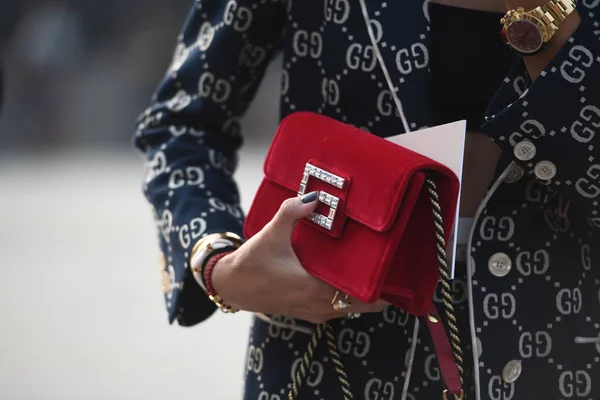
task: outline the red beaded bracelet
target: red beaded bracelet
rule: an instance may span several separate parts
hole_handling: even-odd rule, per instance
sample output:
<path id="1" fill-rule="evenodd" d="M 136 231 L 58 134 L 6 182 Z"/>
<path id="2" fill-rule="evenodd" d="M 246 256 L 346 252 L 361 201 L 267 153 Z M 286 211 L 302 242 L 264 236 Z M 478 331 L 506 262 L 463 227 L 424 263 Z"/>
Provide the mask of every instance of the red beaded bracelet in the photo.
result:
<path id="1" fill-rule="evenodd" d="M 219 260 L 227 255 L 233 253 L 231 251 L 220 253 L 215 255 L 210 258 L 205 268 L 204 275 L 204 281 L 209 295 L 216 296 L 217 294 L 212 283 L 211 279 L 213 270 Z"/>

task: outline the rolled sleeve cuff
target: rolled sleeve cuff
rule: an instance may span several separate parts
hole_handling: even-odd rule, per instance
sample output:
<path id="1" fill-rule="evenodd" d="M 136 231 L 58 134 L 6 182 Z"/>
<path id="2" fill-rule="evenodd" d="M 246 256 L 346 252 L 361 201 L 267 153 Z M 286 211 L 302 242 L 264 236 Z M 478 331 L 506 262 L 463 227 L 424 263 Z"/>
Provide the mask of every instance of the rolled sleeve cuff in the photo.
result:
<path id="1" fill-rule="evenodd" d="M 169 320 L 171 324 L 176 321 L 181 326 L 193 326 L 205 320 L 213 314 L 216 309 L 215 305 L 208 297 L 194 278 L 189 264 L 192 249 L 195 243 L 203 237 L 215 233 L 230 232 L 235 233 L 242 237 L 242 224 L 240 218 L 228 215 L 226 210 L 211 215 L 201 219 L 191 215 L 179 214 L 173 221 L 183 221 L 179 224 L 174 224 L 177 228 L 168 233 L 169 239 L 166 246 L 166 271 L 168 278 L 164 280 L 168 286 L 164 288 Z M 203 227 L 204 221 L 211 227 L 199 234 Z"/>

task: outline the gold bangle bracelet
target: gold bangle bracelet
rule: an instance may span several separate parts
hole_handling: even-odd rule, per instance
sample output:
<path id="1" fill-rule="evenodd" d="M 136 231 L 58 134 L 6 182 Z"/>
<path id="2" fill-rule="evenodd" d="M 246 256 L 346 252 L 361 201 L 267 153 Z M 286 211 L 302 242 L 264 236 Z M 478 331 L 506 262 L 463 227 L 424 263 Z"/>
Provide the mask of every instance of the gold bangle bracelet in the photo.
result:
<path id="1" fill-rule="evenodd" d="M 191 260 L 201 247 L 206 246 L 210 246 L 211 242 L 216 239 L 228 239 L 232 241 L 236 247 L 240 247 L 244 241 L 240 236 L 234 233 L 230 232 L 223 232 L 221 233 L 216 233 L 210 234 L 198 240 L 194 245 L 192 249 L 190 258 Z"/>
<path id="2" fill-rule="evenodd" d="M 234 313 L 238 311 L 226 302 L 219 296 L 215 294 L 211 295 L 205 286 L 203 274 L 203 267 L 214 250 L 221 249 L 227 247 L 239 248 L 243 243 L 243 239 L 235 233 L 227 232 L 217 233 L 208 235 L 202 238 L 195 243 L 192 249 L 189 261 L 191 271 L 197 283 L 206 294 L 209 299 L 224 313 Z"/>

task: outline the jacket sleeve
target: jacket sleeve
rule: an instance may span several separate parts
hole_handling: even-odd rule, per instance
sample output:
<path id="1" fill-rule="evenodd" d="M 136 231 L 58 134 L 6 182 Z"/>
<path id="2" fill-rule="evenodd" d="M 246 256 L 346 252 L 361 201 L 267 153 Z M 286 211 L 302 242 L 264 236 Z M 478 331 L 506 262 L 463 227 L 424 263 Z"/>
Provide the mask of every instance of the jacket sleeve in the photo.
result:
<path id="1" fill-rule="evenodd" d="M 193 279 L 188 263 L 190 252 L 195 242 L 207 234 L 228 231 L 242 235 L 243 215 L 239 202 L 238 188 L 233 178 L 237 163 L 237 152 L 242 143 L 241 129 L 238 119 L 246 110 L 257 90 L 266 68 L 281 45 L 286 11 L 286 0 L 253 1 L 249 0 L 196 0 L 179 35 L 173 60 L 157 89 L 150 106 L 138 119 L 133 143 L 144 155 L 147 165 L 143 191 L 154 212 L 162 255 L 163 290 L 170 323 L 176 321 L 182 326 L 191 326 L 209 317 L 216 308 Z"/>
<path id="2" fill-rule="evenodd" d="M 578 8 L 582 21 L 577 30 L 538 78 L 531 83 L 527 78 L 525 65 L 521 62 L 505 80 L 487 110 L 486 123 L 482 128 L 493 140 L 523 168 L 526 174 L 542 181 L 555 191 L 563 194 L 571 200 L 571 208 L 578 207 L 595 225 L 600 226 L 599 204 L 600 188 L 600 26 L 599 22 L 600 6 L 587 5 L 581 2 Z"/>

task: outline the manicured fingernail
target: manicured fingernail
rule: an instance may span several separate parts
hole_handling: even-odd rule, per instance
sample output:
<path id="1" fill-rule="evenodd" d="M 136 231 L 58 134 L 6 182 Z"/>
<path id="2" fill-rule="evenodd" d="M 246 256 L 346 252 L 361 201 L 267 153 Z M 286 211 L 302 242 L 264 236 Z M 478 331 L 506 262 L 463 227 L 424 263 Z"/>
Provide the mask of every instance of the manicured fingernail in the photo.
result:
<path id="1" fill-rule="evenodd" d="M 314 191 L 304 195 L 301 197 L 301 201 L 306 204 L 314 202 L 317 199 L 318 193 L 317 191 Z"/>

